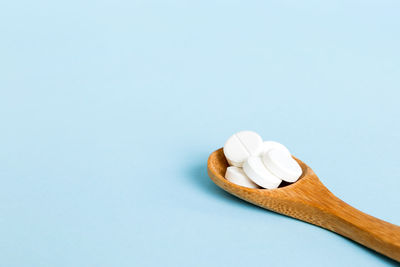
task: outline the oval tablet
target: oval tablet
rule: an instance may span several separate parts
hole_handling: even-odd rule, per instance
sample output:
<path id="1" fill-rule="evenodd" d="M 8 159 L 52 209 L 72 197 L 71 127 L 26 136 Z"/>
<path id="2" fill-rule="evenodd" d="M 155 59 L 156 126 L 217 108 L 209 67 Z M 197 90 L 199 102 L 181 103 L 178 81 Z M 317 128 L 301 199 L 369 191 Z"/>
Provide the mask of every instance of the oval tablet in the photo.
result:
<path id="1" fill-rule="evenodd" d="M 266 167 L 274 174 L 281 179 L 287 182 L 294 182 L 298 180 L 302 173 L 302 170 L 300 166 L 297 161 L 293 159 L 291 155 L 284 151 L 280 149 L 272 149 L 263 155 L 263 161 Z"/>
<path id="2" fill-rule="evenodd" d="M 248 177 L 255 183 L 264 188 L 271 189 L 277 188 L 280 184 L 283 181 L 276 176 L 265 166 L 260 157 L 256 156 L 252 156 L 247 159 L 247 160 L 243 165 L 243 170 Z"/>
<path id="3" fill-rule="evenodd" d="M 226 158 L 229 164 L 233 166 L 241 167 L 246 160 L 250 156 L 256 155 L 260 155 L 262 151 L 263 147 L 263 142 L 261 137 L 257 133 L 250 131 L 242 131 L 235 134 L 228 139 L 224 146 L 223 150 Z"/>
<path id="4" fill-rule="evenodd" d="M 229 167 L 228 166 L 225 176 L 225 178 L 229 181 L 238 185 L 250 188 L 259 188 L 259 186 L 249 179 L 249 178 L 244 172 L 241 168 L 233 166 Z"/>

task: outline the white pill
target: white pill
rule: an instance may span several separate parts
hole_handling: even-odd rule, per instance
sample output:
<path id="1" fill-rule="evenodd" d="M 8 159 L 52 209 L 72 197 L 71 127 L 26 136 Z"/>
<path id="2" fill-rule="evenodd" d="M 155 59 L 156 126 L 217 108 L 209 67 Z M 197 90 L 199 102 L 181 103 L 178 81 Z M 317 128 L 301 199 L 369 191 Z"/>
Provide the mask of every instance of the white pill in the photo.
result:
<path id="1" fill-rule="evenodd" d="M 248 177 L 255 183 L 264 188 L 271 189 L 277 188 L 280 184 L 283 181 L 276 176 L 265 166 L 260 157 L 256 156 L 252 156 L 247 159 L 247 160 L 243 165 L 243 170 Z"/>
<path id="2" fill-rule="evenodd" d="M 251 188 L 258 188 L 260 187 L 251 180 L 249 178 L 244 172 L 241 168 L 233 166 L 230 167 L 228 167 L 225 176 L 225 178 L 229 181 L 238 185 Z"/>
<path id="3" fill-rule="evenodd" d="M 224 146 L 223 150 L 226 158 L 229 164 L 233 166 L 241 167 L 246 160 L 250 156 L 257 155 L 261 155 L 263 148 L 263 142 L 261 137 L 257 133 L 250 131 L 242 131 L 235 134 L 228 139 Z"/>
<path id="4" fill-rule="evenodd" d="M 265 153 L 262 157 L 265 166 L 274 174 L 281 179 L 287 182 L 294 182 L 298 180 L 302 173 L 302 170 L 300 166 L 297 161 L 292 158 L 292 156 L 283 150 L 279 149 L 272 149 Z"/>
<path id="5" fill-rule="evenodd" d="M 289 150 L 284 145 L 274 141 L 265 141 L 263 144 L 263 150 L 262 154 L 265 154 L 272 149 L 279 149 L 286 152 L 286 153 L 291 154 Z"/>

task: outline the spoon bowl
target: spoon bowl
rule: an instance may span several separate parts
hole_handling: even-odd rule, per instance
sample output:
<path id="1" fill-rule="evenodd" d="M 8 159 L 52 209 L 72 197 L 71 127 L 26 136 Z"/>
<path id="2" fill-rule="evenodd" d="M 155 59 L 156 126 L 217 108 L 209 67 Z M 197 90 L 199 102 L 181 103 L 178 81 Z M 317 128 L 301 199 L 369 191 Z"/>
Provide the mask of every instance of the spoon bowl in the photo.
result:
<path id="1" fill-rule="evenodd" d="M 208 173 L 212 181 L 217 185 L 226 191 L 248 202 L 266 209 L 301 220 L 324 228 L 351 239 L 390 258 L 400 262 L 400 227 L 396 225 L 386 222 L 364 213 L 354 208 L 333 195 L 322 183 L 312 169 L 300 160 L 294 157 L 301 167 L 303 172 L 299 180 L 294 183 L 275 189 L 254 189 L 240 186 L 230 182 L 224 178 L 228 163 L 221 148 L 215 151 L 209 156 L 208 163 Z"/>

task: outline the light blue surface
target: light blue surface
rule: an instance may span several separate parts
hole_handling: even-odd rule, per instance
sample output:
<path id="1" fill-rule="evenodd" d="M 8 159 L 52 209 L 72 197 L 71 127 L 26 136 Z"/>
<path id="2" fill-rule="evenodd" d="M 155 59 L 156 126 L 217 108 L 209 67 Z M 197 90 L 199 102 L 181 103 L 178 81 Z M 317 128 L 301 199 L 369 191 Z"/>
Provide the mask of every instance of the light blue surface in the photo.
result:
<path id="1" fill-rule="evenodd" d="M 398 152 L 400 148 L 400 32 L 399 1 L 340 1 L 336 2 L 252 1 L 23 1 L 3 1 L 0 5 L 0 176 L 0 266 L 279 266 L 396 266 L 394 262 L 331 232 L 247 204 L 218 189 L 206 175 L 206 161 L 209 153 L 222 146 L 227 138 L 236 131 L 247 129 L 257 131 L 267 140 L 276 140 L 288 146 L 293 153 L 311 166 L 328 188 L 345 201 L 365 212 L 400 225 L 400 169 Z"/>

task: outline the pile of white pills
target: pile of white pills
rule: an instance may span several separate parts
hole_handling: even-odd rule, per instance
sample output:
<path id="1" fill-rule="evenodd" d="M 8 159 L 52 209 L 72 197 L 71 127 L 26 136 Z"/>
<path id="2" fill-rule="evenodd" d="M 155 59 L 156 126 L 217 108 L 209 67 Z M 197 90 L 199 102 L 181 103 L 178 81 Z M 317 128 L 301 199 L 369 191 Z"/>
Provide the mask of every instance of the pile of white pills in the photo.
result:
<path id="1" fill-rule="evenodd" d="M 292 157 L 288 149 L 282 144 L 272 141 L 263 141 L 261 137 L 256 133 L 251 131 L 241 131 L 230 137 L 225 144 L 223 150 L 226 158 L 230 166 L 227 169 L 225 176 L 227 180 L 238 185 L 251 188 L 261 188 L 272 189 L 276 188 L 284 181 L 292 183 L 298 180 L 302 173 L 301 167 Z"/>

